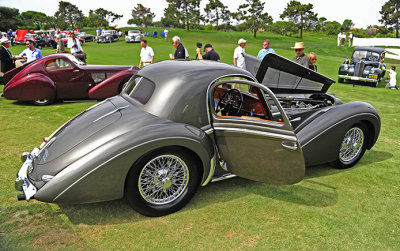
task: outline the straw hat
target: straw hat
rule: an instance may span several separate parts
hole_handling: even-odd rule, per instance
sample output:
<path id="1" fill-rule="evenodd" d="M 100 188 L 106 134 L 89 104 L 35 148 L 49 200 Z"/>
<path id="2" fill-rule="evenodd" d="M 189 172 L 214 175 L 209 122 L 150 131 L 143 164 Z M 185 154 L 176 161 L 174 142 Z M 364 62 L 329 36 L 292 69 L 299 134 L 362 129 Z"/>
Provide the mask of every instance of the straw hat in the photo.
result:
<path id="1" fill-rule="evenodd" d="M 4 37 L 0 39 L 0 44 L 3 44 L 10 43 L 10 40 L 8 38 Z"/>
<path id="2" fill-rule="evenodd" d="M 296 42 L 294 46 L 295 47 L 290 47 L 293 49 L 303 49 L 307 48 L 304 46 L 304 42 Z"/>
<path id="3" fill-rule="evenodd" d="M 241 45 L 239 44 L 245 43 L 248 41 L 242 38 L 238 40 L 238 44 Z"/>

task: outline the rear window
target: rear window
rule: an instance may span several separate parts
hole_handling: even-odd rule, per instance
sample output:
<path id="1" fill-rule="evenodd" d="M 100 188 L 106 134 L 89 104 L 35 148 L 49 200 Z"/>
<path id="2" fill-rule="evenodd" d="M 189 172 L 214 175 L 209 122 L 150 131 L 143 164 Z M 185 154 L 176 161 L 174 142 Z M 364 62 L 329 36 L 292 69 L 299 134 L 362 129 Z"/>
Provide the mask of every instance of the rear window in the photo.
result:
<path id="1" fill-rule="evenodd" d="M 142 104 L 146 104 L 149 100 L 151 97 L 153 93 L 155 88 L 155 84 L 151 81 L 145 78 L 141 77 L 137 77 L 131 78 L 131 79 L 126 86 L 124 90 L 130 97 L 135 99 L 141 103 Z"/>

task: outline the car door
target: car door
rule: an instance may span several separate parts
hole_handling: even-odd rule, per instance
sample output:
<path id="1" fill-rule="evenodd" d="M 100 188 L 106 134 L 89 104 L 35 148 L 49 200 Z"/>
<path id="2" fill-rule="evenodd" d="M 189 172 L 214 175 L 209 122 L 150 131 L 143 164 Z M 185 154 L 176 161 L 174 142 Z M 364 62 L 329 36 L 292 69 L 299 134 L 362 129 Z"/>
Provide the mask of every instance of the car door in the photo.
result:
<path id="1" fill-rule="evenodd" d="M 241 177 L 253 180 L 274 184 L 292 184 L 300 181 L 304 177 L 305 171 L 305 165 L 302 150 L 297 138 L 287 117 L 279 103 L 272 92 L 267 88 L 257 83 L 244 80 L 227 80 L 223 81 L 218 81 L 211 85 L 208 92 L 209 101 L 210 119 L 214 137 L 220 157 L 224 161 L 229 172 Z M 253 93 L 242 91 L 244 97 L 240 114 L 225 116 L 216 107 L 220 105 L 217 92 L 227 86 L 228 88 L 239 84 L 241 89 L 252 89 Z M 270 100 L 266 100 L 264 96 L 270 97 Z"/>
<path id="2" fill-rule="evenodd" d="M 48 73 L 50 77 L 56 84 L 57 96 L 58 99 L 89 99 L 88 92 L 92 84 L 86 76 L 83 70 L 66 58 L 59 58 L 50 60 L 45 63 L 45 68 Z"/>

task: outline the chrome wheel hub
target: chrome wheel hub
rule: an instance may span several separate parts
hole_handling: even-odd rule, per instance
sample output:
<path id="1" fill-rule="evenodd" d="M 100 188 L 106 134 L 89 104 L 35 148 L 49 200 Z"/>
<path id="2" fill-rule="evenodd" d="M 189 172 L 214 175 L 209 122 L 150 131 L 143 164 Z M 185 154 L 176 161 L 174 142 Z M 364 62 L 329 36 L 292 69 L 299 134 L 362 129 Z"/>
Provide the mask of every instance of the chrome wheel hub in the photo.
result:
<path id="1" fill-rule="evenodd" d="M 161 155 L 149 161 L 142 170 L 139 176 L 138 185 L 139 191 L 143 199 L 152 204 L 159 205 L 163 205 L 171 202 L 179 198 L 186 189 L 189 181 L 189 173 L 188 168 L 184 161 L 175 155 Z"/>
<path id="2" fill-rule="evenodd" d="M 352 161 L 359 156 L 360 152 L 361 152 L 364 141 L 364 135 L 363 131 L 359 128 L 357 127 L 353 127 L 355 128 L 352 128 L 346 133 L 341 145 L 339 156 L 340 160 L 344 163 Z"/>

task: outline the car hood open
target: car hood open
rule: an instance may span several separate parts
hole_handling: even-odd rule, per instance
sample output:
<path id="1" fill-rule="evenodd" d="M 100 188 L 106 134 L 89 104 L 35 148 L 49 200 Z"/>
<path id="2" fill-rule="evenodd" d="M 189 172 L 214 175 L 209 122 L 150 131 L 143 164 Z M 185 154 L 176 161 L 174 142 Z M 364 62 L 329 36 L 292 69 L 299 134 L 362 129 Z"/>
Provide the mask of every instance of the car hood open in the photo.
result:
<path id="1" fill-rule="evenodd" d="M 283 57 L 273 53 L 268 53 L 262 60 L 251 55 L 244 54 L 246 67 L 249 72 L 258 79 L 258 82 L 268 87 L 275 93 L 300 93 L 304 94 L 309 93 L 325 93 L 335 81 L 325 76 L 303 66 L 289 60 Z"/>

